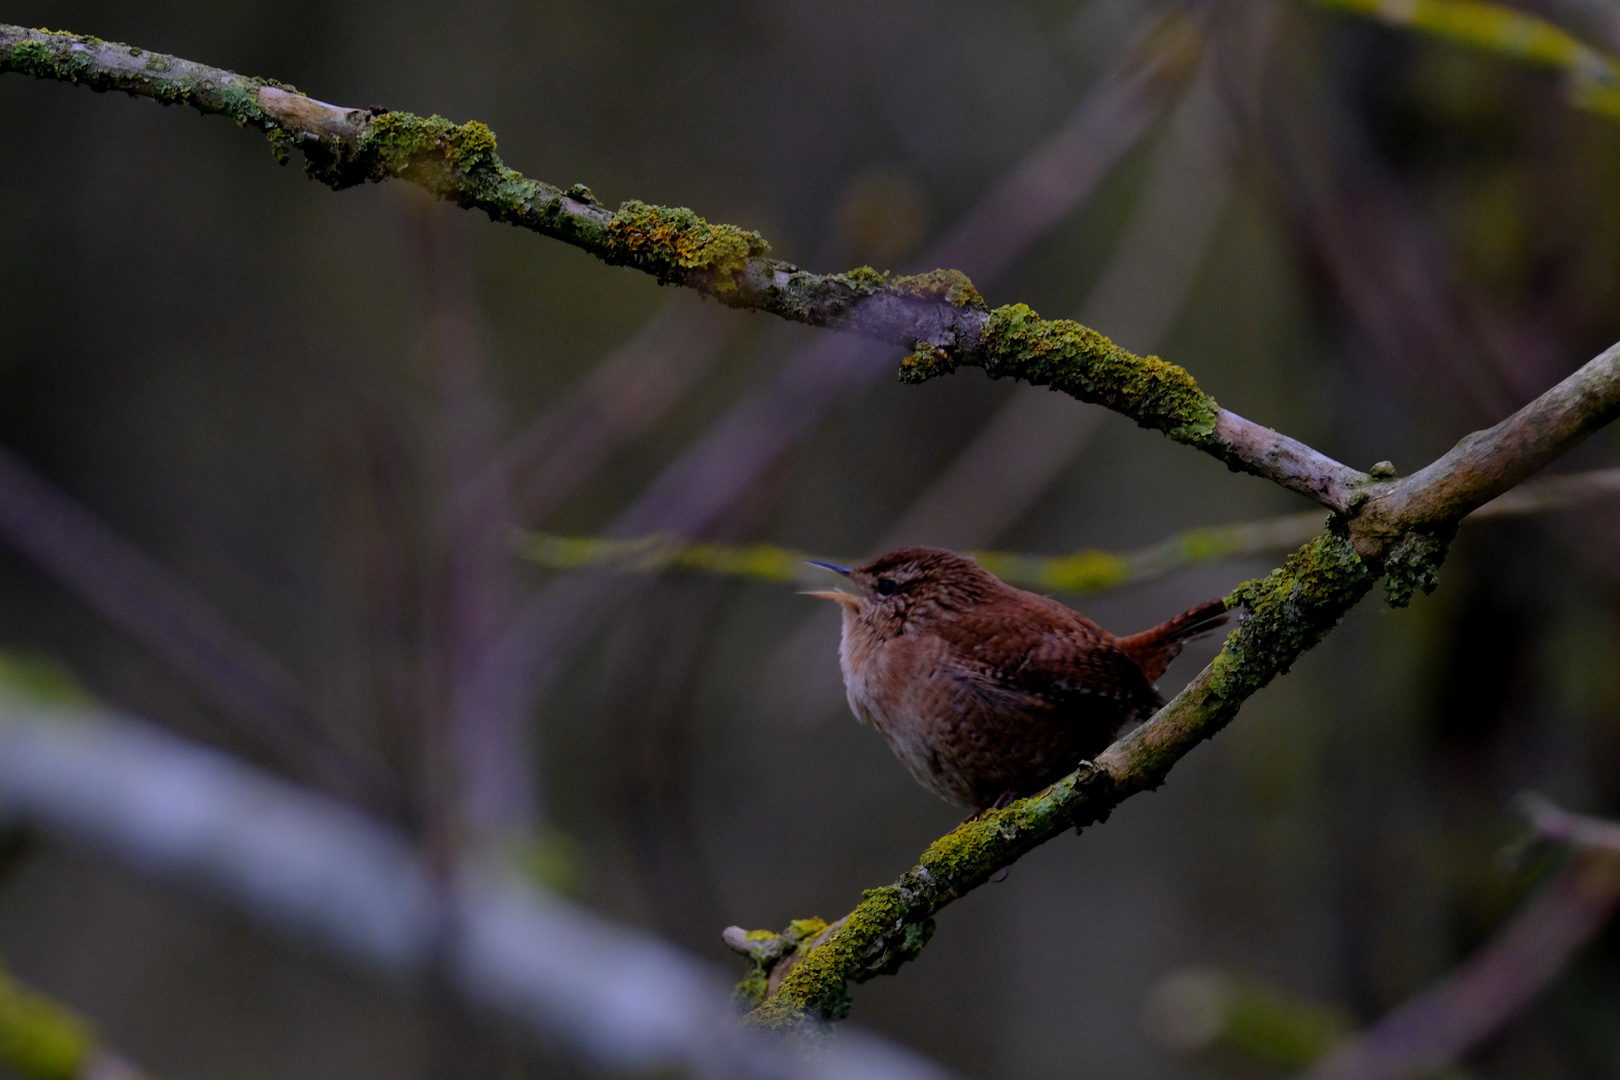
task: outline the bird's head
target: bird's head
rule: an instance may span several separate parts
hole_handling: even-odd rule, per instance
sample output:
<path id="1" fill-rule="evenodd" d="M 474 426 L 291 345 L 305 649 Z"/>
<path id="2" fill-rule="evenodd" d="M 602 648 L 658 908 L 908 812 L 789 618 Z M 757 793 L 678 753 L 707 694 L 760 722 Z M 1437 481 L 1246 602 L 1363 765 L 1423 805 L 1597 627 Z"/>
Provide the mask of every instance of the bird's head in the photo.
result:
<path id="1" fill-rule="evenodd" d="M 967 610 L 1004 585 L 971 559 L 943 549 L 927 547 L 911 547 L 895 550 L 857 568 L 819 560 L 808 561 L 845 576 L 857 591 L 839 589 L 814 591 L 805 594 L 833 600 L 842 606 L 847 620 L 904 622 L 934 613 Z"/>

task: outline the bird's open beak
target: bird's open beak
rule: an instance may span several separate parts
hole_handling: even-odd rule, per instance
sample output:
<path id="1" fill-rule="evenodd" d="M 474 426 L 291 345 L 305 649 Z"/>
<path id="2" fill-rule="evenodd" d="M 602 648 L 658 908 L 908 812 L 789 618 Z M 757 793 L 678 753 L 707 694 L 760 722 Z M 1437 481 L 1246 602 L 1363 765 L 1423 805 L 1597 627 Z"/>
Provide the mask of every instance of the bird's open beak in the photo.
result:
<path id="1" fill-rule="evenodd" d="M 804 591 L 801 595 L 832 600 L 851 610 L 855 610 L 859 608 L 861 601 L 859 596 L 836 589 L 834 590 Z"/>
<path id="2" fill-rule="evenodd" d="M 839 590 L 804 591 L 801 595 L 833 600 L 845 608 L 854 611 L 858 609 L 861 601 L 859 596 Z M 807 558 L 806 563 L 831 570 L 848 578 L 852 573 L 852 568 L 826 561 Z"/>

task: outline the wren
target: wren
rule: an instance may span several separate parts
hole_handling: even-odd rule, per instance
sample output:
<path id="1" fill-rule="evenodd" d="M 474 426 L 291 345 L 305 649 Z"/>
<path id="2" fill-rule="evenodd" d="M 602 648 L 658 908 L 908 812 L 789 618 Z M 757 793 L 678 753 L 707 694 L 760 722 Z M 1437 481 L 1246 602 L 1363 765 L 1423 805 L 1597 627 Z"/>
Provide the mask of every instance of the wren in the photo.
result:
<path id="1" fill-rule="evenodd" d="M 911 774 L 932 792 L 979 813 L 1041 790 L 1105 748 L 1125 725 L 1150 716 L 1162 703 L 1154 684 L 1189 640 L 1221 627 L 1229 617 L 1224 599 L 1211 600 L 1144 632 L 1120 638 L 1055 600 L 1008 585 L 966 557 L 938 548 L 909 546 L 856 568 L 809 560 L 848 578 L 860 591 L 828 590 L 806 594 L 836 601 L 842 608 L 840 663 L 850 707 L 858 719 L 878 729 Z"/>

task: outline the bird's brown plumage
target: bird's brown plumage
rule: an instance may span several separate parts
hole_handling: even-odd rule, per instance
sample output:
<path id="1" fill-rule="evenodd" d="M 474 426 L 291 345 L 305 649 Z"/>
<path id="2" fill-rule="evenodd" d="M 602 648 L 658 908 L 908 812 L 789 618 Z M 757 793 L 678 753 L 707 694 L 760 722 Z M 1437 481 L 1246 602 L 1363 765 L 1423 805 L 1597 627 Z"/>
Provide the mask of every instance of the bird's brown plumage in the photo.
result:
<path id="1" fill-rule="evenodd" d="M 914 777 L 944 798 L 978 810 L 1040 790 L 1107 746 L 1123 725 L 1149 715 L 1161 703 L 1153 684 L 1189 639 L 1221 625 L 1227 616 L 1224 601 L 1214 600 L 1140 634 L 1120 639 L 1059 602 L 1004 584 L 972 560 L 941 549 L 917 547 L 892 552 L 845 574 L 861 591 L 813 593 L 838 601 L 844 611 L 840 656 L 849 702 L 858 719 L 876 726 Z"/>

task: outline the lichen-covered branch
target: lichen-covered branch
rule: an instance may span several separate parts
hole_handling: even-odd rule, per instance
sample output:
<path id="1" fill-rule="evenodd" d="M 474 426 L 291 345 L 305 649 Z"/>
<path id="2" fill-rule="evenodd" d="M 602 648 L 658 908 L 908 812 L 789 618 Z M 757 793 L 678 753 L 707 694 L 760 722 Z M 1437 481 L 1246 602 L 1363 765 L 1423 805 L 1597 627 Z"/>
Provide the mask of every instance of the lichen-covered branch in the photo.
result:
<path id="1" fill-rule="evenodd" d="M 1045 320 L 1024 304 L 1013 304 L 989 312 L 977 334 L 962 334 L 954 344 L 920 339 L 901 365 L 902 382 L 919 383 L 965 366 L 978 366 L 993 378 L 1012 377 L 1065 393 L 1086 402 L 1102 405 L 1216 457 L 1234 470 L 1260 476 L 1336 510 L 1346 510 L 1369 477 L 1293 439 L 1220 408 L 1185 369 L 1152 356 L 1139 357 L 1098 332 L 1071 320 Z"/>
<path id="2" fill-rule="evenodd" d="M 70 1009 L 20 982 L 0 967 L 0 1060 L 8 1069 L 29 1080 L 140 1080 L 143 1074 L 131 1064 L 103 1049 L 92 1025 Z"/>
<path id="3" fill-rule="evenodd" d="M 1451 453 L 1405 480 L 1372 483 L 1353 501 L 1348 513 L 1333 515 L 1330 533 L 1311 540 L 1269 577 L 1241 585 L 1227 601 L 1246 610 L 1213 662 L 1153 718 L 1044 792 L 981 816 L 931 845 L 914 868 L 890 886 L 867 892 L 860 906 L 822 935 L 779 946 L 776 935 L 730 935 L 730 943 L 755 963 L 739 990 L 753 1005 L 750 1021 L 768 1028 L 789 1028 L 809 1020 L 839 1018 L 848 1008 L 848 984 L 893 971 L 921 950 L 932 931 L 934 914 L 1025 852 L 1067 830 L 1100 821 L 1126 796 L 1157 787 L 1185 754 L 1226 725 L 1246 701 L 1319 641 L 1383 576 L 1391 604 L 1405 604 L 1416 589 L 1431 589 L 1460 518 L 1517 484 L 1620 413 L 1620 346 L 1613 347 L 1501 424 L 1463 440 Z M 761 971 L 773 951 L 781 957 Z"/>
<path id="4" fill-rule="evenodd" d="M 783 950 L 773 935 L 729 934 L 728 944 L 753 959 L 779 954 L 773 965 L 791 964 L 785 975 L 755 972 L 740 990 L 753 995 L 750 1021 L 768 1028 L 789 1028 L 807 1020 L 840 1018 L 848 1009 L 848 984 L 895 971 L 920 951 L 932 934 L 934 914 L 1027 852 L 1066 831 L 1105 820 L 1115 805 L 1135 792 L 1157 786 L 1175 762 L 1234 718 L 1243 701 L 1284 671 L 1366 594 L 1377 577 L 1342 536 L 1328 535 L 1310 541 L 1268 578 L 1242 586 L 1229 600 L 1249 609 L 1213 663 L 1148 723 L 1047 790 L 1003 809 L 988 811 L 932 844 L 913 868 L 891 885 L 865 892 L 863 901 L 828 934 L 794 942 L 792 950 Z M 760 1000 L 772 980 L 776 991 Z"/>
<path id="5" fill-rule="evenodd" d="M 1151 356 L 1139 358 L 1099 333 L 1068 320 L 1045 320 L 1021 303 L 990 310 L 966 276 L 949 268 L 903 278 L 864 267 L 836 274 L 815 274 L 769 256 L 770 246 L 757 232 L 710 222 L 690 210 L 629 201 L 610 211 L 582 184 L 565 189 L 523 176 L 500 160 L 493 133 L 483 124 L 376 108 L 349 108 L 318 101 L 274 80 L 250 77 L 94 37 L 0 25 L 0 72 L 11 71 L 188 106 L 262 131 L 282 162 L 295 147 L 305 155 L 307 174 L 336 189 L 393 178 L 405 179 L 459 205 L 582 248 L 610 264 L 637 268 L 668 284 L 689 287 L 730 306 L 768 312 L 793 321 L 853 332 L 911 350 L 901 378 L 916 382 L 964 365 L 978 365 L 994 376 L 1012 375 L 1101 404 L 1219 458 L 1233 468 L 1274 480 L 1335 510 L 1344 510 L 1367 477 L 1293 440 L 1221 409 L 1184 369 Z"/>

